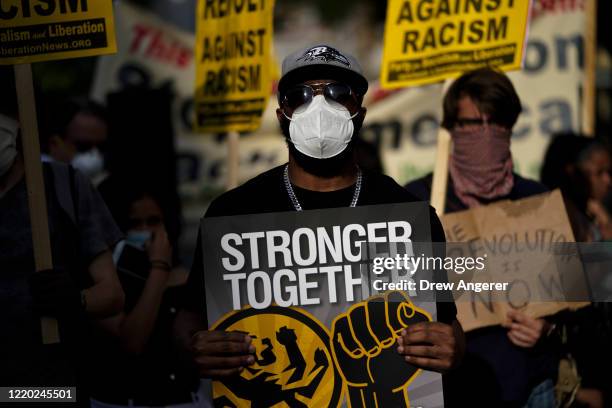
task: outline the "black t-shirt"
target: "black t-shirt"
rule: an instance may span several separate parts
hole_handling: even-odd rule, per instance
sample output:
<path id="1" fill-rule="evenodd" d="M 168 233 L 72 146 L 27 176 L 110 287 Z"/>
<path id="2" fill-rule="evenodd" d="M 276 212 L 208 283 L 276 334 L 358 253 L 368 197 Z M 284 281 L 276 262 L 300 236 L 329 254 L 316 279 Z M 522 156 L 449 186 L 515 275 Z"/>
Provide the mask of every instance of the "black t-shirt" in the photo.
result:
<path id="1" fill-rule="evenodd" d="M 261 174 L 237 188 L 225 193 L 212 202 L 204 217 L 211 217 L 292 211 L 294 208 L 283 181 L 283 165 Z M 420 201 L 388 176 L 372 173 L 364 173 L 362 187 L 357 205 L 360 206 Z M 296 195 L 303 209 L 307 210 L 340 207 L 348 207 L 353 197 L 355 185 L 337 191 L 325 192 L 312 191 L 293 186 Z M 187 283 L 186 308 L 201 314 L 206 320 L 206 314 L 203 267 L 200 237 L 199 235 L 192 269 Z M 456 308 L 454 302 L 437 302 L 438 321 L 449 323 L 456 319 Z M 444 231 L 434 209 L 430 206 L 430 218 L 432 242 L 445 242 Z"/>

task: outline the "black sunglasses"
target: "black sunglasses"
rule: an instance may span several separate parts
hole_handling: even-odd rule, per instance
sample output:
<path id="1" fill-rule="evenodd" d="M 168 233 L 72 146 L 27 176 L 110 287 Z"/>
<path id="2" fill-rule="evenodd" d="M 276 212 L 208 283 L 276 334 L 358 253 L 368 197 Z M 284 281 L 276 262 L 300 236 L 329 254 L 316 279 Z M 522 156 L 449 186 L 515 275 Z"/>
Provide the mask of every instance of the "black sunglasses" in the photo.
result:
<path id="1" fill-rule="evenodd" d="M 475 126 L 482 126 L 487 124 L 487 121 L 483 118 L 457 118 L 455 124 L 456 127 Z"/>
<path id="2" fill-rule="evenodd" d="M 294 110 L 301 106 L 310 102 L 314 98 L 316 91 L 322 89 L 324 97 L 329 101 L 338 103 L 344 106 L 350 110 L 356 110 L 359 106 L 358 98 L 349 85 L 337 82 L 327 83 L 328 84 L 314 85 L 303 84 L 289 88 L 281 97 L 279 102 L 292 110 Z"/>
<path id="3" fill-rule="evenodd" d="M 492 121 L 485 118 L 456 118 L 454 127 L 480 126 L 495 125 L 498 123 Z"/>

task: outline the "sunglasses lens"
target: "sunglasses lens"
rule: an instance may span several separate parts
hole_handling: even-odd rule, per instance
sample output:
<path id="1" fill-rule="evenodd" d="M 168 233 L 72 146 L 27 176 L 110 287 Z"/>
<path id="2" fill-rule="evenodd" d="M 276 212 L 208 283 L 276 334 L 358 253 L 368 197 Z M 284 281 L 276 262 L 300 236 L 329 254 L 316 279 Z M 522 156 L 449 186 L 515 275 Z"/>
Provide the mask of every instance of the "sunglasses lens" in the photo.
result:
<path id="1" fill-rule="evenodd" d="M 312 89 L 308 87 L 304 86 L 297 86 L 299 87 L 290 88 L 285 94 L 284 98 L 284 102 L 290 109 L 295 109 L 307 103 L 312 99 L 313 93 Z"/>
<path id="2" fill-rule="evenodd" d="M 334 83 L 328 84 L 325 88 L 325 97 L 328 98 L 345 106 L 348 105 L 350 106 L 355 104 L 356 101 L 350 87 L 348 85 L 340 83 Z"/>
<path id="3" fill-rule="evenodd" d="M 477 127 L 486 125 L 487 122 L 484 119 L 480 118 L 458 118 L 456 121 L 456 127 L 464 128 L 467 127 Z"/>

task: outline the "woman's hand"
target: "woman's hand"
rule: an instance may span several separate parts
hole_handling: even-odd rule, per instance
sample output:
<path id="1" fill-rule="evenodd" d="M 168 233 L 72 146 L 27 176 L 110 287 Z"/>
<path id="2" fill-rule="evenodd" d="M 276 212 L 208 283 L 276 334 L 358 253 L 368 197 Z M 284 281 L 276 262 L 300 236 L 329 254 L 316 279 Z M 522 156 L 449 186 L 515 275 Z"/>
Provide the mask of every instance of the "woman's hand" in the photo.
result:
<path id="1" fill-rule="evenodd" d="M 528 348 L 534 347 L 541 337 L 550 330 L 551 326 L 546 320 L 539 318 L 533 318 L 520 311 L 512 310 L 507 313 L 508 321 L 501 325 L 508 329 L 508 336 L 511 342 L 519 347 Z"/>
<path id="2" fill-rule="evenodd" d="M 158 227 L 153 231 L 151 239 L 147 244 L 146 248 L 150 262 L 161 262 L 166 263 L 170 268 L 172 264 L 172 248 L 166 231 L 164 227 Z"/>

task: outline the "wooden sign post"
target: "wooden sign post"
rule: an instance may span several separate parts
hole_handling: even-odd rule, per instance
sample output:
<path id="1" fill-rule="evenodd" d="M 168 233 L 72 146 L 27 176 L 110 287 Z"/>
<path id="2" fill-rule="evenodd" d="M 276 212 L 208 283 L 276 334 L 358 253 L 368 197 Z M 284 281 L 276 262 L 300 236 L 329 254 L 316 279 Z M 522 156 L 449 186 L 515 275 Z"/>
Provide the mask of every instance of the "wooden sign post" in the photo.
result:
<path id="1" fill-rule="evenodd" d="M 597 29 L 597 0 L 587 0 L 585 3 L 585 9 L 586 19 L 584 41 L 584 51 L 585 55 L 584 60 L 584 82 L 582 94 L 582 108 L 582 134 L 589 136 L 595 137 L 596 107 L 596 79 Z"/>
<path id="2" fill-rule="evenodd" d="M 238 186 L 239 182 L 239 137 L 240 137 L 238 132 L 229 132 L 227 135 L 227 146 L 228 150 L 227 171 L 227 179 L 226 186 L 228 190 L 232 189 Z"/>
<path id="3" fill-rule="evenodd" d="M 35 98 L 31 62 L 74 58 L 114 53 L 116 48 L 112 0 L 97 0 L 93 2 L 71 2 L 65 7 L 47 7 L 46 11 L 37 6 L 19 13 L 19 6 L 8 7 L 11 11 L 0 19 L 0 34 L 2 38 L 0 45 L 0 65 L 14 65 L 20 124 L 22 136 L 24 160 L 36 272 L 53 268 L 52 254 L 48 226 L 48 218 L 41 160 Z M 41 317 L 42 340 L 44 344 L 59 342 L 59 332 L 56 319 Z M 27 7 L 27 2 L 22 2 L 23 7 Z M 58 37 L 58 31 L 65 34 Z"/>
<path id="4" fill-rule="evenodd" d="M 437 141 L 435 165 L 433 173 L 430 202 L 439 216 L 443 215 L 445 212 L 445 206 L 448 181 L 448 174 L 449 158 L 451 151 L 451 140 L 449 132 L 440 126 L 438 133 Z"/>
<path id="5" fill-rule="evenodd" d="M 19 118 L 28 118 L 20 121 L 23 149 L 28 200 L 32 233 L 34 257 L 36 272 L 53 268 L 52 256 L 49 233 L 45 189 L 43 180 L 36 110 L 32 76 L 31 64 L 14 65 L 16 86 L 19 109 Z M 52 318 L 42 317 L 41 322 L 42 339 L 44 344 L 50 344 L 59 342 L 59 332 L 56 320 Z"/>
<path id="6" fill-rule="evenodd" d="M 448 183 L 448 169 L 452 143 L 450 133 L 444 128 L 440 126 L 438 131 L 436 153 L 435 164 L 431 189 L 430 203 L 434 208 L 439 216 L 443 215 L 445 211 L 446 195 Z M 443 99 L 453 80 L 447 79 L 444 83 L 442 91 L 442 97 Z"/>

